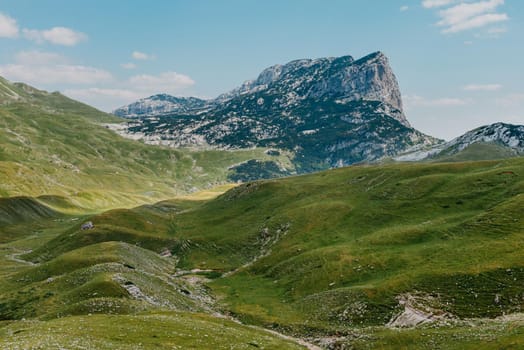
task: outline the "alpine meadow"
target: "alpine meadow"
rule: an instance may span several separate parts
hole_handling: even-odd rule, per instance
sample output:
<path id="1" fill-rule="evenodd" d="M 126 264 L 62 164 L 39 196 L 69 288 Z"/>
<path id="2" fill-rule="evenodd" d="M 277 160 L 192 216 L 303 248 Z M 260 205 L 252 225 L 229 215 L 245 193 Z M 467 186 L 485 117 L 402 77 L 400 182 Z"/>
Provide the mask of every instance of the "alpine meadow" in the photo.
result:
<path id="1" fill-rule="evenodd" d="M 521 64 L 524 4 L 501 0 L 317 1 L 157 1 L 69 3 L 61 0 L 27 1 L 0 5 L 0 345 L 0 349 L 392 349 L 524 349 L 524 94 Z"/>

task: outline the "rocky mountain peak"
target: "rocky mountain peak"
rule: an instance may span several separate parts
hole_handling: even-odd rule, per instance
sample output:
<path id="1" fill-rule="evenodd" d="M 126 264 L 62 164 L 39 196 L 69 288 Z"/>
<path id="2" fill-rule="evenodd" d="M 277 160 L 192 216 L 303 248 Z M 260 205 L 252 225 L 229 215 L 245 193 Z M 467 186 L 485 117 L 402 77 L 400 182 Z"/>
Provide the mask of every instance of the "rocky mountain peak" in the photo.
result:
<path id="1" fill-rule="evenodd" d="M 271 94 L 280 95 L 280 102 L 287 105 L 295 104 L 298 100 L 311 99 L 329 99 L 338 100 L 343 103 L 358 100 L 380 101 L 386 104 L 386 109 L 391 110 L 394 117 L 404 125 L 409 126 L 409 121 L 404 117 L 401 95 L 397 80 L 391 68 L 387 57 L 381 52 L 376 52 L 355 61 L 352 56 L 347 56 L 312 59 L 303 59 L 295 60 L 283 65 L 278 64 L 267 68 L 254 80 L 244 82 L 240 87 L 218 97 L 217 101 L 221 103 L 239 96 L 264 91 Z"/>
<path id="2" fill-rule="evenodd" d="M 119 131 L 122 135 L 142 139 L 146 142 L 177 147 L 198 147 L 216 149 L 241 149 L 257 147 L 271 148 L 293 153 L 297 171 L 306 172 L 365 161 L 373 161 L 386 156 L 393 156 L 415 146 L 428 147 L 441 141 L 423 134 L 412 128 L 403 113 L 401 96 L 398 83 L 386 56 L 379 51 L 356 60 L 350 56 L 332 57 L 313 59 L 301 59 L 271 66 L 263 70 L 256 79 L 247 81 L 237 88 L 212 100 L 201 101 L 201 108 L 189 109 L 185 100 L 168 99 L 170 104 L 157 108 L 165 114 L 155 114 L 144 115 L 123 129 L 119 125 Z M 150 105 L 161 102 L 151 98 L 147 101 L 139 101 L 134 111 L 147 110 L 139 105 L 146 102 Z M 174 108 L 171 113 L 164 113 L 170 108 Z"/>
<path id="3" fill-rule="evenodd" d="M 163 93 L 141 99 L 133 103 L 119 108 L 113 111 L 112 113 L 118 116 L 128 118 L 138 118 L 144 116 L 153 116 L 171 113 L 178 113 L 182 114 L 189 113 L 202 108 L 207 104 L 206 100 L 201 99 L 194 97 L 176 97 Z"/>
<path id="4" fill-rule="evenodd" d="M 448 142 L 436 145 L 428 149 L 414 150 L 398 156 L 394 159 L 401 161 L 417 161 L 429 158 L 435 158 L 439 156 L 451 156 L 456 154 L 475 144 L 488 144 L 500 146 L 513 154 L 524 154 L 524 125 L 516 125 L 499 122 L 493 124 L 482 126 L 469 131 L 462 135 Z"/>
<path id="5" fill-rule="evenodd" d="M 470 131 L 459 137 L 451 141 L 450 144 L 456 146 L 459 151 L 471 144 L 480 142 L 489 143 L 495 143 L 509 147 L 520 152 L 524 151 L 524 125 L 516 125 L 499 122 L 493 124 L 480 127 Z"/>

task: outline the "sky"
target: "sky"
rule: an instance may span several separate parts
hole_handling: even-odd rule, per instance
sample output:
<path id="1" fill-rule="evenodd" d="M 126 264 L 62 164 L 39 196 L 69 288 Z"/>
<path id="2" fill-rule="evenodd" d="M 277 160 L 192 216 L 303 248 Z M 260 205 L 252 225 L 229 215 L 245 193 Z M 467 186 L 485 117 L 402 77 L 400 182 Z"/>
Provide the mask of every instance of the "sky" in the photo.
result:
<path id="1" fill-rule="evenodd" d="M 375 51 L 382 51 L 387 55 L 400 85 L 406 116 L 414 127 L 428 134 L 448 140 L 476 127 L 499 121 L 524 125 L 524 1 L 520 0 L 168 0 L 0 0 L 0 75 L 12 81 L 21 81 L 49 91 L 57 91 L 106 111 L 157 93 L 212 98 L 256 77 L 266 67 L 296 59 L 349 55 L 358 58 Z"/>

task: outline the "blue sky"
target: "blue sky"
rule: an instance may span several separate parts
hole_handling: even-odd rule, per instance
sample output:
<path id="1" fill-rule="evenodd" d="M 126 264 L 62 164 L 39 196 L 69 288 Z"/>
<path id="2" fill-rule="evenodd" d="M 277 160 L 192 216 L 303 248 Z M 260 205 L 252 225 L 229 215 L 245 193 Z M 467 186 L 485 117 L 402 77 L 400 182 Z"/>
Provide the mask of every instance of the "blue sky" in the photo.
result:
<path id="1" fill-rule="evenodd" d="M 520 0 L 197 0 L 176 1 L 106 0 L 74 1 L 68 0 L 0 0 L 0 75 L 14 81 L 23 81 L 45 90 L 56 90 L 107 111 L 139 98 L 162 92 L 184 96 L 214 97 L 235 87 L 245 80 L 254 78 L 267 66 L 300 58 L 312 58 L 350 54 L 356 58 L 380 50 L 388 56 L 400 84 L 407 116 L 415 127 L 434 136 L 449 139 L 477 126 L 499 121 L 524 124 L 524 70 L 521 65 L 524 54 L 524 1 Z"/>

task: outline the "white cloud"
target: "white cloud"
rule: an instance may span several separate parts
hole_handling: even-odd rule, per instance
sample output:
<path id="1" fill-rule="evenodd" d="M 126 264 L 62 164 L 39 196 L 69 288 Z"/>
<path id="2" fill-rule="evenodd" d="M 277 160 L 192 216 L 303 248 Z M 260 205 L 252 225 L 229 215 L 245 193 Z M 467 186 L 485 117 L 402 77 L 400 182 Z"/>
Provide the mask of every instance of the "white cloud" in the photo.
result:
<path id="1" fill-rule="evenodd" d="M 505 33 L 507 32 L 507 28 L 501 27 L 494 27 L 487 30 L 488 35 L 489 34 L 500 34 Z"/>
<path id="2" fill-rule="evenodd" d="M 423 1 L 422 2 L 422 6 L 425 8 L 432 8 L 445 6 L 451 4 L 455 2 L 455 0 L 425 0 Z"/>
<path id="3" fill-rule="evenodd" d="M 127 63 L 124 63 L 120 65 L 122 68 L 127 69 L 135 69 L 137 67 L 136 64 L 135 64 L 131 62 Z"/>
<path id="4" fill-rule="evenodd" d="M 174 72 L 165 72 L 158 75 L 137 75 L 130 78 L 124 82 L 117 83 L 115 88 L 102 88 L 68 89 L 63 92 L 68 96 L 74 98 L 106 111 L 111 111 L 118 107 L 148 96 L 159 93 L 166 93 L 176 95 L 181 95 L 188 88 L 196 83 L 188 76 Z"/>
<path id="5" fill-rule="evenodd" d="M 422 2 L 422 6 L 426 8 L 435 8 L 446 7 L 437 11 L 440 18 L 436 25 L 442 28 L 441 32 L 445 34 L 455 33 L 469 30 L 482 28 L 492 24 L 504 22 L 509 20 L 509 16 L 505 13 L 498 11 L 499 7 L 505 4 L 505 0 L 486 0 L 482 1 L 448 0 L 426 0 Z M 487 31 L 491 34 L 501 34 L 503 30 L 491 28 Z"/>
<path id="6" fill-rule="evenodd" d="M 464 21 L 476 16 L 496 10 L 497 7 L 504 4 L 504 0 L 489 0 L 485 1 L 480 1 L 469 3 L 462 3 L 440 11 L 438 12 L 442 19 L 436 24 L 443 26 L 447 26 L 456 24 Z"/>
<path id="7" fill-rule="evenodd" d="M 145 74 L 133 76 L 129 80 L 129 84 L 130 84 L 140 90 L 171 93 L 193 86 L 195 83 L 189 76 L 171 71 L 169 72 L 165 72 L 158 75 L 149 75 Z"/>
<path id="8" fill-rule="evenodd" d="M 467 105 L 469 102 L 466 100 L 458 98 L 444 98 L 430 99 L 416 95 L 407 95 L 404 99 L 405 104 L 408 109 L 414 107 L 445 107 L 460 106 Z"/>
<path id="9" fill-rule="evenodd" d="M 88 88 L 86 89 L 68 89 L 63 91 L 63 94 L 69 97 L 83 102 L 105 111 L 110 112 L 120 106 L 128 104 L 141 98 L 145 97 L 144 93 L 131 90 L 112 88 Z"/>
<path id="10" fill-rule="evenodd" d="M 464 45 L 470 46 L 468 45 L 473 45 L 473 41 L 464 41 Z"/>
<path id="11" fill-rule="evenodd" d="M 463 87 L 463 90 L 468 91 L 496 91 L 501 89 L 503 85 L 499 84 L 470 84 Z"/>
<path id="12" fill-rule="evenodd" d="M 16 20 L 0 12 L 0 38 L 15 38 L 17 37 L 19 33 L 19 29 Z"/>
<path id="13" fill-rule="evenodd" d="M 132 56 L 133 59 L 138 60 L 152 60 L 156 58 L 154 57 L 156 56 L 152 55 L 138 51 L 134 51 L 131 56 Z"/>
<path id="14" fill-rule="evenodd" d="M 107 82 L 113 79 L 111 73 L 101 69 L 86 66 L 61 64 L 51 65 L 42 65 L 38 64 L 34 65 L 26 64 L 8 64 L 0 66 L 0 75 L 5 77 L 10 80 L 15 81 L 20 81 L 34 85 L 59 84 L 94 84 L 102 82 Z"/>
<path id="15" fill-rule="evenodd" d="M 88 88 L 86 89 L 67 89 L 63 93 L 74 98 L 83 99 L 83 100 L 92 98 L 101 97 L 121 99 L 133 101 L 144 97 L 143 93 L 131 90 L 122 89 L 102 88 Z"/>
<path id="16" fill-rule="evenodd" d="M 27 28 L 22 29 L 23 37 L 29 40 L 34 41 L 40 44 L 46 42 L 57 45 L 69 46 L 73 46 L 83 41 L 87 40 L 87 35 L 83 33 L 75 31 L 69 28 L 58 26 L 50 29 L 42 30 L 29 29 Z M 18 37 L 20 30 L 16 20 L 0 12 L 0 37 L 10 38 L 14 38 Z"/>
<path id="17" fill-rule="evenodd" d="M 75 31 L 69 28 L 63 27 L 54 27 L 47 30 L 43 30 L 23 29 L 24 38 L 40 43 L 48 42 L 56 45 L 70 46 L 74 46 L 79 43 L 83 41 L 87 40 L 87 35 L 83 33 Z"/>
<path id="18" fill-rule="evenodd" d="M 15 54 L 15 62 L 22 65 L 37 65 L 60 64 L 66 64 L 69 60 L 63 56 L 59 54 L 51 52 L 46 52 L 35 50 L 33 51 L 22 51 Z"/>
<path id="19" fill-rule="evenodd" d="M 485 14 L 483 15 L 477 16 L 466 20 L 462 22 L 454 24 L 441 31 L 444 33 L 456 33 L 461 31 L 479 28 L 483 27 L 490 24 L 497 23 L 509 20 L 508 14 Z"/>
<path id="20" fill-rule="evenodd" d="M 409 10 L 409 6 L 405 5 L 403 6 L 401 6 L 400 9 L 401 12 L 405 12 L 405 11 Z"/>

